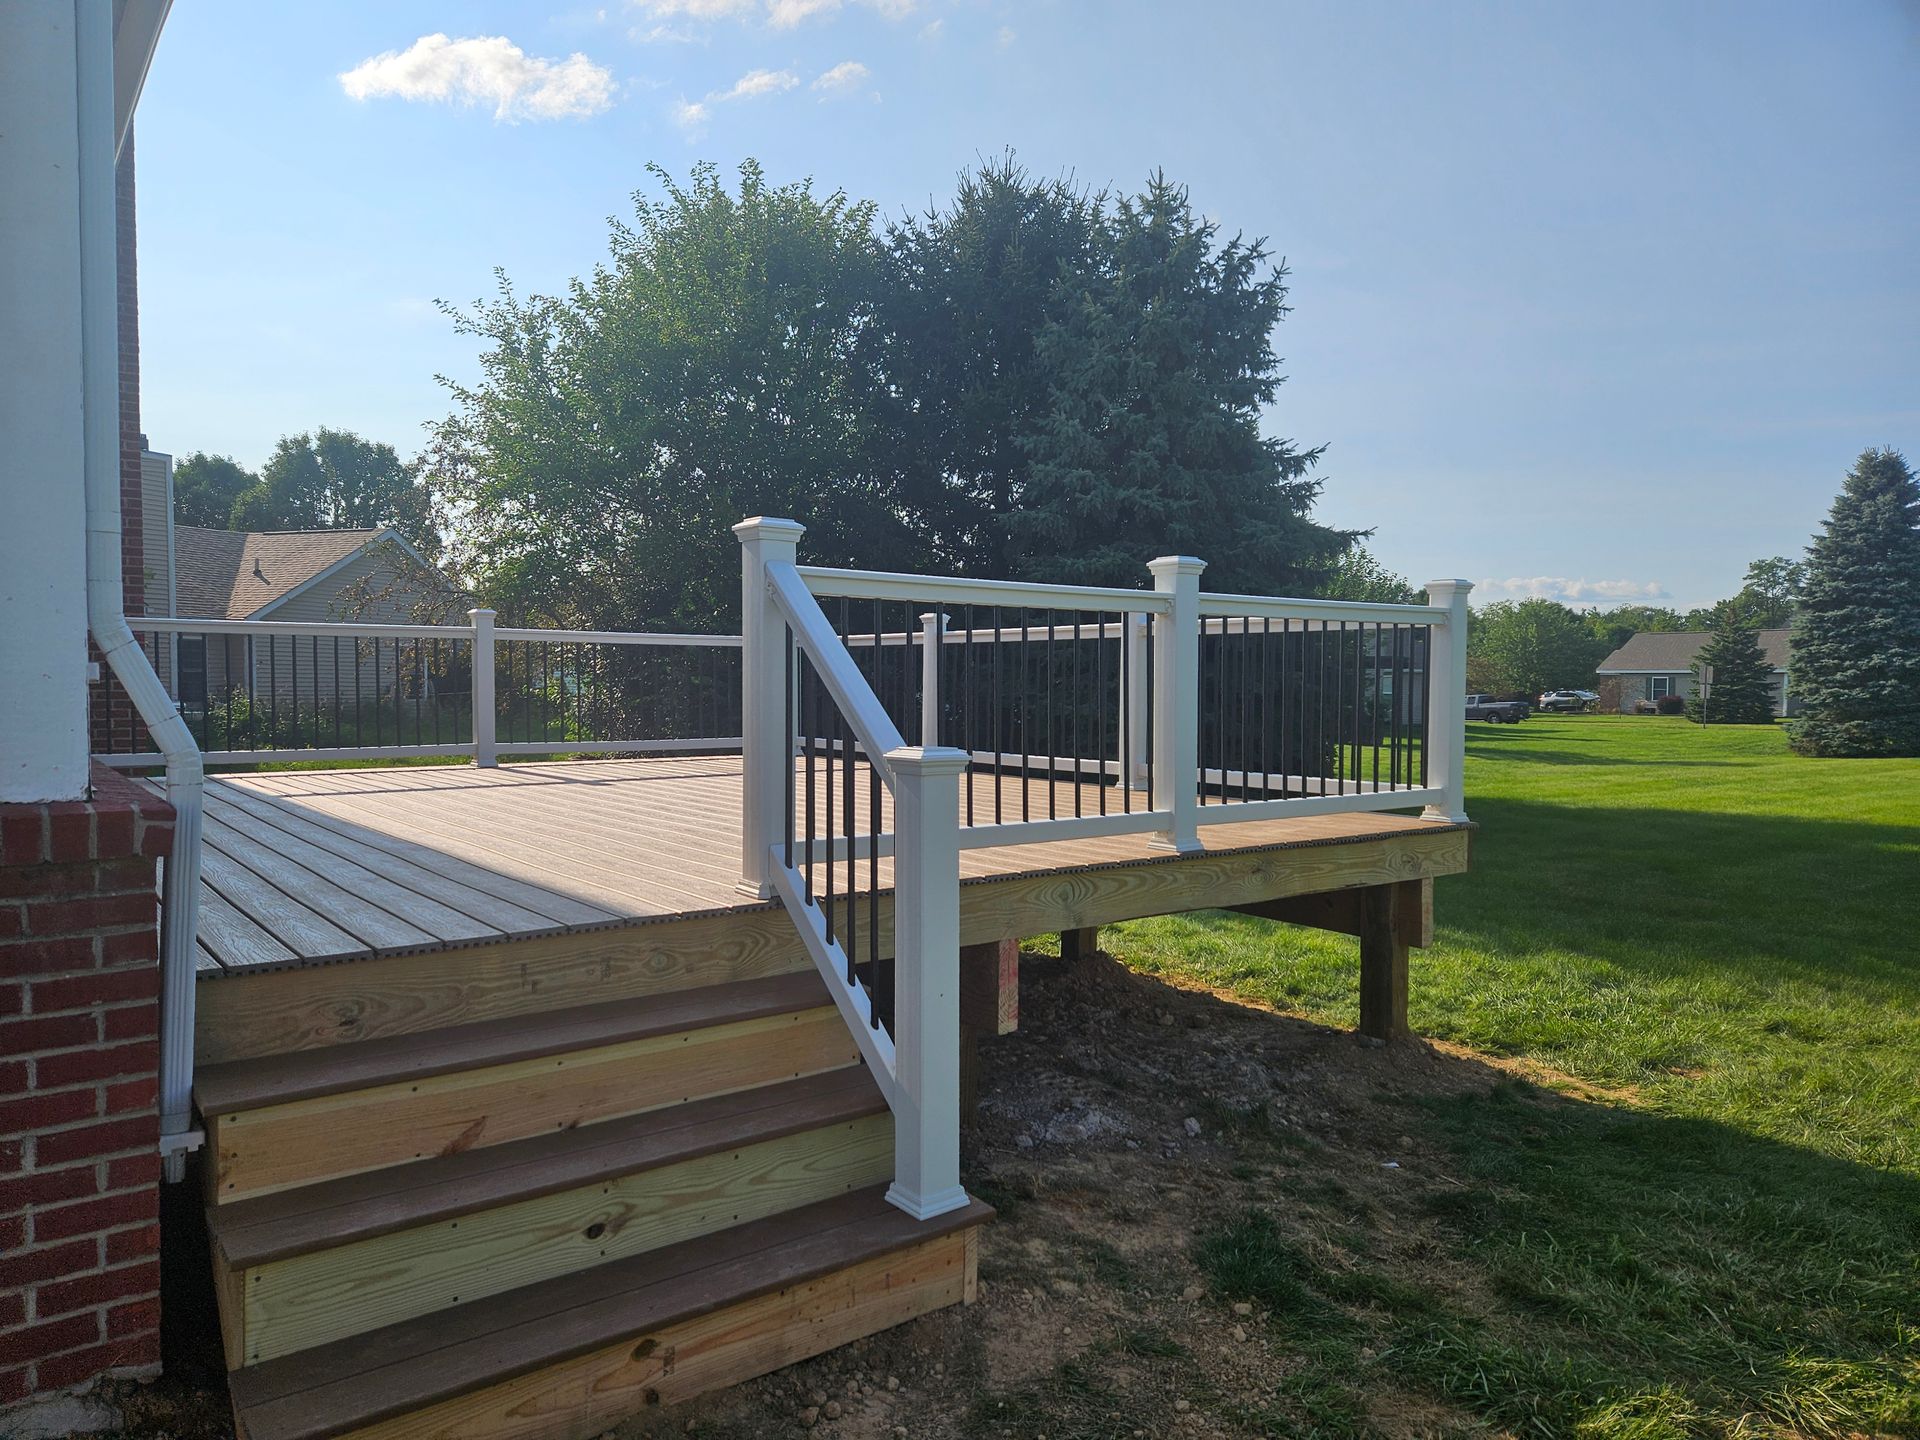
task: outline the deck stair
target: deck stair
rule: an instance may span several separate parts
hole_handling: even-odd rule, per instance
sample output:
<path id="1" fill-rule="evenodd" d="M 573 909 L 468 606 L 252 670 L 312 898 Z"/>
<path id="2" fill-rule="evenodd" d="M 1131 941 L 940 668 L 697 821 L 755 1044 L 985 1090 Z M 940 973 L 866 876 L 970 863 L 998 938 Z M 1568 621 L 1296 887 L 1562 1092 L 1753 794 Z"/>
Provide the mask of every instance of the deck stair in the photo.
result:
<path id="1" fill-rule="evenodd" d="M 195 1095 L 208 1128 L 207 1215 L 238 1429 L 249 1440 L 462 1435 L 562 1440 L 597 1434 L 630 1413 L 762 1373 L 972 1295 L 979 1205 L 917 1222 L 883 1198 L 894 1171 L 894 1117 L 818 975 L 795 973 L 204 1066 Z"/>

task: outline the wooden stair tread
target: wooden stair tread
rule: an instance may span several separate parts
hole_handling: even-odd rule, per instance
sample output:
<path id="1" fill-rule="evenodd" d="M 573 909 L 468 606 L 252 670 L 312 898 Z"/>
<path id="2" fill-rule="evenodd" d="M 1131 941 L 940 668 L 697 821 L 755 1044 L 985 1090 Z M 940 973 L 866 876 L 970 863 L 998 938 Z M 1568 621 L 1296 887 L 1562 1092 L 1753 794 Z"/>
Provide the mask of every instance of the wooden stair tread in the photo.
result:
<path id="1" fill-rule="evenodd" d="M 992 1218 L 992 1209 L 978 1201 L 928 1221 L 916 1221 L 886 1202 L 882 1186 L 715 1233 L 702 1241 L 617 1261 L 236 1371 L 229 1377 L 236 1410 L 249 1440 L 321 1440 L 582 1354 L 611 1342 L 705 1314 Z"/>
<path id="2" fill-rule="evenodd" d="M 230 1267 L 243 1268 L 443 1220 L 800 1132 L 855 1120 L 886 1110 L 885 1100 L 868 1071 L 852 1067 L 500 1144 L 444 1155 L 209 1207 L 208 1220 L 220 1258 Z"/>
<path id="3" fill-rule="evenodd" d="M 473 1068 L 480 1068 L 830 1005 L 832 1001 L 818 974 L 810 970 L 611 1002 L 484 1021 L 430 1031 L 226 1062 L 198 1069 L 193 1096 L 203 1115 L 222 1115 Z"/>

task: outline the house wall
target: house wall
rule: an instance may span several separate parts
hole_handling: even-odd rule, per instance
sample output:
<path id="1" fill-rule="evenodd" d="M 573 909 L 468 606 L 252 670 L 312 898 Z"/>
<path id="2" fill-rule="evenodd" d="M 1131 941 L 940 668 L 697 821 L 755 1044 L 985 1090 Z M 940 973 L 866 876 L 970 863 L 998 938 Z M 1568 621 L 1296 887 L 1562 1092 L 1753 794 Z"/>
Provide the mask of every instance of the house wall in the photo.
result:
<path id="1" fill-rule="evenodd" d="M 1604 678 L 1602 682 L 1603 708 L 1615 708 L 1621 713 L 1634 714 L 1639 703 L 1648 698 L 1652 676 L 1647 675 L 1623 675 Z M 1776 671 L 1772 680 L 1775 716 L 1798 714 L 1798 702 L 1787 687 L 1787 676 Z M 1675 672 L 1670 677 L 1673 693 L 1689 698 L 1694 694 L 1695 684 L 1691 672 Z"/>
<path id="2" fill-rule="evenodd" d="M 80 262 L 76 238 L 80 208 L 74 14 L 72 6 L 0 4 L 0 261 L 0 512 L 0 610 L 9 618 L 0 633 L 0 802 L 63 799 L 84 795 L 88 779 L 87 684 Z"/>
<path id="3" fill-rule="evenodd" d="M 156 866 L 171 847 L 173 813 L 158 797 L 96 764 L 90 801 L 0 805 L 0 1434 L 11 1433 L 5 1407 L 91 1381 L 102 1373 L 152 1374 L 159 1364 L 158 945 Z"/>

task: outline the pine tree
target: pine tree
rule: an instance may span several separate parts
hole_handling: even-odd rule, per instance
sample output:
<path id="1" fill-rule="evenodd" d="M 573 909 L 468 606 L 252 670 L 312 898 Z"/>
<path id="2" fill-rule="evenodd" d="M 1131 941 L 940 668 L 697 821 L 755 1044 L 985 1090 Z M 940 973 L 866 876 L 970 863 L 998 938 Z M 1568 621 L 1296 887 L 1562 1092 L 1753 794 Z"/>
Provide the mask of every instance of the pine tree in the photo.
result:
<path id="1" fill-rule="evenodd" d="M 1889 448 L 1862 452 L 1810 549 L 1805 586 L 1795 623 L 1790 666 L 1790 691 L 1798 700 L 1802 715 L 1793 728 L 1793 747 L 1804 754 L 1832 756 L 1920 756 L 1920 484 L 1901 455 Z"/>
<path id="2" fill-rule="evenodd" d="M 1765 659 L 1755 630 L 1739 607 L 1730 603 L 1721 606 L 1712 638 L 1699 654 L 1693 668 L 1694 688 L 1684 710 L 1688 719 L 1699 724 L 1772 724 L 1774 716 L 1772 668 Z"/>
<path id="3" fill-rule="evenodd" d="M 1165 552 L 1195 554 L 1209 563 L 1202 584 L 1209 590 L 1311 594 L 1355 537 L 1309 518 L 1321 484 L 1309 474 L 1322 452 L 1261 434 L 1261 415 L 1283 380 L 1270 338 L 1285 312 L 1285 266 L 1274 266 L 1262 242 L 1218 241 L 1218 226 L 1194 214 L 1186 191 L 1156 174 L 1143 195 L 1118 200 L 1100 217 L 1100 265 L 1036 338 L 1036 361 L 1049 400 L 1022 444 L 1031 467 L 1022 503 L 1008 518 L 1012 570 L 1018 575 L 1082 584 L 1141 585 L 1146 561 Z"/>

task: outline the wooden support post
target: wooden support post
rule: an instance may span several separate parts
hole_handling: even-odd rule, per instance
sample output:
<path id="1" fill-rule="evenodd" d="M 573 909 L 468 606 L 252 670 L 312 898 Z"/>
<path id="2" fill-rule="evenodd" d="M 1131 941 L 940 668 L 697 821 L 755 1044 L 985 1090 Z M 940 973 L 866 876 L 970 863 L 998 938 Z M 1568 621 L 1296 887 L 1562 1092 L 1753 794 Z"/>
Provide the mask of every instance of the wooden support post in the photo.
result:
<path id="1" fill-rule="evenodd" d="M 1368 887 L 1360 892 L 1360 1034 L 1376 1040 L 1389 1041 L 1408 1037 L 1408 945 L 1401 932 L 1397 886 L 1390 885 Z"/>
<path id="2" fill-rule="evenodd" d="M 966 946 L 960 948 L 960 1013 L 963 1025 L 989 1036 L 1011 1033 L 1018 1027 L 1019 995 L 1019 942 L 1013 939 Z"/>
<path id="3" fill-rule="evenodd" d="M 1076 961 L 1092 957 L 1098 952 L 1098 926 L 1060 931 L 1060 944 L 1062 959 Z"/>
<path id="4" fill-rule="evenodd" d="M 960 1122 L 963 1132 L 973 1129 L 977 1122 L 979 1064 L 978 1029 L 963 1019 L 960 1028 Z"/>

